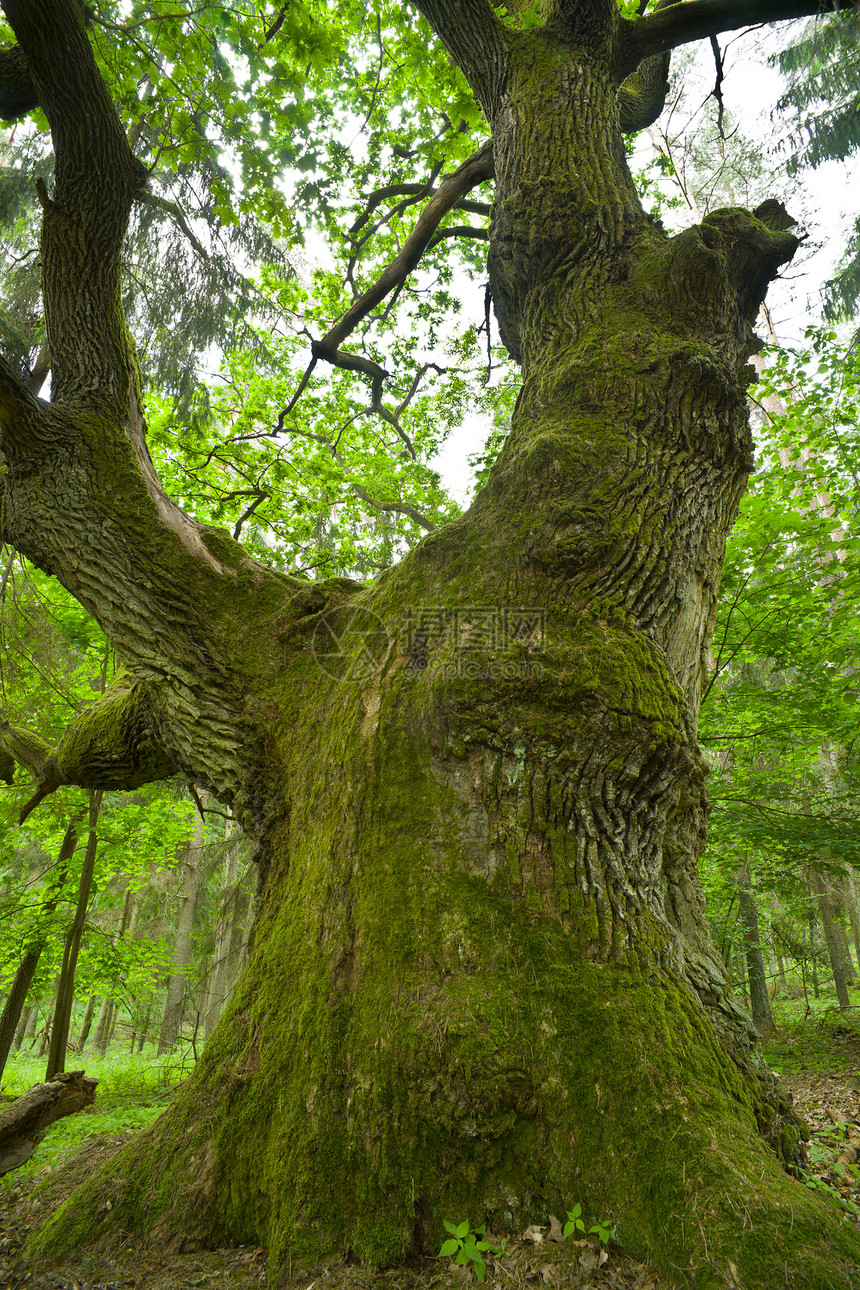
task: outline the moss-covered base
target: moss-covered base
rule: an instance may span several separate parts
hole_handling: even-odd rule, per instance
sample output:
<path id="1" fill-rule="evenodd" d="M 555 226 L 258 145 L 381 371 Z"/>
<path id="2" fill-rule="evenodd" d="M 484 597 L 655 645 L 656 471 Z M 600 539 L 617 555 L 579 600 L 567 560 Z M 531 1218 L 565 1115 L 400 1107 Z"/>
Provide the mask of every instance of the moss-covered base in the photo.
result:
<path id="1" fill-rule="evenodd" d="M 414 973 L 385 1001 L 372 986 L 351 1001 L 303 1000 L 287 978 L 275 989 L 262 971 L 250 973 L 230 1024 L 221 1028 L 197 1074 L 165 1116 L 73 1195 L 30 1245 L 31 1255 L 58 1255 L 118 1224 L 165 1242 L 257 1242 L 269 1248 L 273 1272 L 289 1262 L 306 1266 L 339 1250 L 376 1266 L 397 1260 L 416 1245 L 438 1250 L 442 1219 L 488 1222 L 495 1231 L 516 1231 L 580 1203 L 586 1212 L 616 1221 L 623 1246 L 696 1285 L 855 1287 L 860 1283 L 860 1236 L 834 1209 L 785 1174 L 756 1131 L 757 1081 L 740 1073 L 716 1045 L 700 1007 L 677 982 L 644 980 L 636 968 L 572 964 L 562 934 L 524 918 L 517 949 L 508 927 L 497 939 L 494 971 L 445 981 L 432 990 Z M 266 1042 L 277 1028 L 281 1043 Z"/>
<path id="2" fill-rule="evenodd" d="M 395 647 L 364 686 L 327 682 L 308 652 L 280 682 L 304 707 L 284 705 L 270 729 L 290 788 L 290 817 L 270 815 L 267 877 L 250 964 L 191 1081 L 165 1116 L 74 1194 L 31 1242 L 32 1255 L 60 1254 L 119 1226 L 164 1243 L 257 1243 L 268 1248 L 273 1270 L 342 1254 L 376 1267 L 439 1248 L 445 1218 L 514 1233 L 574 1206 L 616 1223 L 625 1247 L 693 1283 L 774 1287 L 786 1282 L 847 1290 L 860 1263 L 860 1236 L 785 1172 L 763 1133 L 790 1159 L 799 1134 L 737 1048 L 723 1046 L 706 1008 L 724 1006 L 699 944 L 693 878 L 702 778 L 678 724 L 657 719 L 678 696 L 658 657 L 637 640 L 640 677 L 620 713 L 606 711 L 602 696 L 617 680 L 623 626 L 603 630 L 604 651 L 588 649 L 588 680 L 556 670 L 548 649 L 544 676 L 529 682 L 463 674 L 445 641 L 427 650 L 426 666 L 411 668 Z M 377 592 L 377 608 L 393 593 L 391 580 Z"/>

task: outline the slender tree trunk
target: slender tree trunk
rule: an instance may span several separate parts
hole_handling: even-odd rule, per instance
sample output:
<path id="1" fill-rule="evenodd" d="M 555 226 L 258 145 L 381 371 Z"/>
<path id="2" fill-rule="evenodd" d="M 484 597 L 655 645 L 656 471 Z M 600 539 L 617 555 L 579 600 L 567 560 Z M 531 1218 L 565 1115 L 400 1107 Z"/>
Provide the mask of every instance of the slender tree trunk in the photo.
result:
<path id="1" fill-rule="evenodd" d="M 858 974 L 860 974 L 860 920 L 858 920 L 855 891 L 856 885 L 854 878 L 848 873 L 844 873 L 842 883 L 843 894 L 842 905 L 848 917 L 851 928 Z"/>
<path id="2" fill-rule="evenodd" d="M 117 982 L 115 977 L 111 983 L 111 994 L 102 999 L 93 1043 L 103 1055 L 107 1053 L 116 1006 L 113 997 Z M 134 926 L 138 906 L 133 902 L 133 893 L 130 887 L 126 890 L 118 928 L 111 939 L 112 946 L 123 939 L 131 916 L 131 924 Z"/>
<path id="3" fill-rule="evenodd" d="M 200 855 L 203 843 L 203 821 L 195 817 L 194 837 L 185 851 L 181 864 L 183 879 L 181 902 L 176 928 L 176 936 L 170 977 L 168 982 L 158 1046 L 158 1056 L 176 1046 L 180 1031 L 184 1008 L 186 983 L 186 970 L 191 957 L 193 924 L 200 873 Z"/>
<path id="4" fill-rule="evenodd" d="M 781 953 L 776 950 L 775 955 L 778 973 L 778 978 L 775 980 L 773 994 L 775 998 L 778 989 L 780 994 L 783 998 L 788 996 L 788 984 L 785 961 Z"/>
<path id="5" fill-rule="evenodd" d="M 139 1030 L 137 1045 L 137 1052 L 141 1053 L 144 1048 L 148 1034 L 152 1011 L 152 1004 L 150 1003 L 145 1014 L 144 1018 Z"/>
<path id="6" fill-rule="evenodd" d="M 20 1015 L 45 943 L 37 937 L 40 930 L 37 926 L 35 942 L 25 954 L 18 968 L 9 994 L 0 1017 L 0 1078 L 3 1073 L 18 1026 Z M 38 916 L 40 924 L 54 913 L 61 897 L 69 864 L 77 844 L 80 815 L 74 813 L 68 824 L 57 860 L 56 876 L 52 884 L 50 893 Z"/>
<path id="7" fill-rule="evenodd" d="M 16 972 L 9 995 L 6 1000 L 0 1020 L 0 1076 L 2 1076 L 18 1027 L 20 1017 L 33 976 L 41 954 L 42 946 L 40 945 L 25 954 Z"/>
<path id="8" fill-rule="evenodd" d="M 74 994 L 74 980 L 80 946 L 92 884 L 98 840 L 96 830 L 102 795 L 101 790 L 91 790 L 89 804 L 89 831 L 87 847 L 81 873 L 76 910 L 67 933 L 62 966 L 58 983 L 54 1018 L 45 1081 L 50 1081 L 55 1074 L 64 1068 Z"/>
<path id="9" fill-rule="evenodd" d="M 767 975 L 760 942 L 757 910 L 750 877 L 750 864 L 748 860 L 741 866 L 737 876 L 739 906 L 744 936 L 744 950 L 746 959 L 750 1004 L 753 1022 L 761 1037 L 768 1037 L 775 1029 L 771 1012 L 767 986 Z"/>
<path id="10" fill-rule="evenodd" d="M 110 1018 L 113 1006 L 110 997 L 105 996 L 101 1001 L 94 1037 L 94 1045 L 103 1056 L 106 1054 L 110 1030 Z"/>
<path id="11" fill-rule="evenodd" d="M 41 1060 L 49 1051 L 51 1041 L 52 1021 L 56 1008 L 57 996 L 56 993 L 52 996 L 52 1006 L 48 1015 L 46 1015 L 44 1026 L 40 1034 L 40 1042 L 38 1056 Z"/>
<path id="12" fill-rule="evenodd" d="M 95 996 L 90 995 L 82 1022 L 80 1031 L 75 1046 L 76 1051 L 81 1052 L 85 1045 L 89 1035 L 95 1006 Z"/>
<path id="13" fill-rule="evenodd" d="M 38 1031 L 39 1010 L 39 1006 L 37 1003 L 33 1008 L 25 1032 L 24 1039 L 30 1039 L 30 1050 L 34 1047 Z"/>
<path id="14" fill-rule="evenodd" d="M 834 898 L 827 877 L 824 873 L 812 871 L 812 880 L 817 896 L 826 945 L 831 966 L 839 1007 L 844 1012 L 849 1012 L 851 1005 L 848 990 L 848 984 L 852 976 L 849 952 L 844 930 L 838 922 Z"/>
<path id="15" fill-rule="evenodd" d="M 23 1043 L 28 1030 L 29 1025 L 35 1011 L 34 1005 L 28 1005 L 23 1009 L 16 1033 L 14 1043 L 14 1051 L 19 1051 Z"/>

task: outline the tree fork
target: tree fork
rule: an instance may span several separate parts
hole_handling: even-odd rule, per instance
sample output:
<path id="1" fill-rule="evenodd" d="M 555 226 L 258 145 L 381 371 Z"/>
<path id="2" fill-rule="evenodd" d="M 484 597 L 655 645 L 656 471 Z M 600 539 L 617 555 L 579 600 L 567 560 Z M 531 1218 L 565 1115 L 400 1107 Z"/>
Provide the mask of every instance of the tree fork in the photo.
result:
<path id="1" fill-rule="evenodd" d="M 773 1287 L 788 1263 L 810 1286 L 849 1288 L 860 1265 L 860 1239 L 783 1170 L 797 1162 L 802 1128 L 757 1057 L 706 928 L 696 867 L 705 833 L 704 767 L 694 739 L 702 676 L 725 542 L 750 467 L 750 437 L 743 417 L 751 307 L 796 244 L 777 210 L 723 212 L 669 240 L 639 207 L 616 128 L 626 29 L 610 0 L 561 0 L 545 28 L 513 32 L 482 0 L 425 0 L 422 7 L 471 82 L 492 127 L 497 189 L 489 251 L 505 341 L 525 365 L 511 434 L 484 490 L 464 519 L 435 532 L 369 590 L 343 580 L 306 587 L 264 571 L 235 543 L 171 510 L 147 464 L 143 425 L 115 319 L 83 336 L 78 350 L 66 338 L 70 368 L 63 394 L 77 414 L 80 393 L 87 450 L 74 457 L 96 502 L 82 513 L 83 560 L 63 565 L 63 578 L 116 637 L 137 684 L 143 685 L 157 743 L 198 781 L 237 804 L 244 824 L 258 839 L 263 882 L 251 961 L 191 1080 L 162 1119 L 91 1180 L 37 1234 L 31 1252 L 54 1256 L 124 1225 L 173 1247 L 254 1240 L 269 1246 L 272 1269 L 352 1253 L 373 1265 L 436 1247 L 443 1219 L 467 1216 L 512 1231 L 578 1202 L 616 1220 L 628 1246 L 696 1284 Z M 52 198 L 66 211 L 65 193 L 85 205 L 94 167 L 77 144 L 104 125 L 104 102 L 76 29 L 78 98 L 68 123 L 60 112 L 65 86 L 52 90 L 38 22 L 45 3 L 8 5 L 44 96 L 67 186 Z M 311 648 L 321 616 L 341 646 L 342 670 L 321 668 Z M 96 350 L 106 389 L 74 383 L 72 359 Z M 378 655 L 369 650 L 359 611 L 368 610 L 386 627 Z M 45 297 L 58 326 L 69 306 L 57 278 Z M 102 154 L 129 188 L 126 156 L 114 142 Z M 127 490 L 117 502 L 104 463 L 120 459 Z M 114 262 L 123 204 L 106 197 Z M 706 0 L 668 7 L 653 19 L 701 13 Z M 46 211 L 46 234 L 62 249 L 61 214 Z M 41 480 L 61 516 L 64 490 Z M 15 522 L 36 543 L 21 506 Z M 76 22 L 70 0 L 55 6 Z"/>

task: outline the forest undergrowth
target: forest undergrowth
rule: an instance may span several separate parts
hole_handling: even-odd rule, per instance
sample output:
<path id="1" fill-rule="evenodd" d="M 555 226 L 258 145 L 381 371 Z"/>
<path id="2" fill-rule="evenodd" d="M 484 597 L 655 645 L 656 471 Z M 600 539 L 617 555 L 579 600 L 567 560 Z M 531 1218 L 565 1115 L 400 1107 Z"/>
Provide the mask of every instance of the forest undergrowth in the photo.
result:
<path id="1" fill-rule="evenodd" d="M 525 1233 L 486 1233 L 489 1249 L 482 1252 L 483 1267 L 470 1258 L 458 1266 L 453 1257 L 438 1257 L 375 1273 L 341 1261 L 314 1270 L 289 1268 L 276 1280 L 266 1275 L 266 1250 L 250 1247 L 216 1250 L 158 1249 L 124 1232 L 69 1261 L 28 1266 L 21 1255 L 29 1231 L 79 1183 L 128 1141 L 128 1135 L 147 1126 L 161 1113 L 190 1069 L 189 1059 L 177 1053 L 158 1059 L 152 1054 L 79 1055 L 69 1066 L 83 1066 L 100 1081 L 95 1107 L 54 1124 L 28 1164 L 0 1179 L 0 1288 L 14 1290 L 177 1290 L 187 1287 L 266 1286 L 268 1290 L 440 1290 L 482 1284 L 507 1290 L 540 1290 L 544 1287 L 593 1287 L 597 1290 L 679 1290 L 674 1284 L 625 1252 L 623 1216 L 609 1240 L 580 1229 L 575 1196 L 557 1228 L 529 1228 Z M 769 1065 L 781 1075 L 809 1129 L 807 1186 L 839 1198 L 847 1222 L 860 1224 L 860 987 L 852 992 L 850 1013 L 842 1014 L 831 999 L 774 1001 L 777 1033 L 762 1047 Z M 8 1101 L 42 1078 L 44 1060 L 21 1054 L 7 1065 L 0 1100 Z M 599 1226 L 603 1216 L 582 1214 L 582 1227 Z M 472 1215 L 451 1215 L 452 1226 L 479 1218 Z"/>

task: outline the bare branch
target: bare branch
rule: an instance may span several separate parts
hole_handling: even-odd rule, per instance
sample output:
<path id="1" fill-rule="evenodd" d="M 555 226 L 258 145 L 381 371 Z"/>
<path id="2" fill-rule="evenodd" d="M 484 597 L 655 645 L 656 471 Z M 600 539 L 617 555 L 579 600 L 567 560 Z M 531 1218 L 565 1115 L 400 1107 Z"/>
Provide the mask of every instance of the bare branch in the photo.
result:
<path id="1" fill-rule="evenodd" d="M 257 494 L 255 498 L 242 514 L 234 527 L 233 534 L 234 539 L 238 541 L 244 524 L 254 513 L 262 503 L 270 498 L 271 494 L 264 490 L 260 490 Z"/>
<path id="2" fill-rule="evenodd" d="M 476 240 L 489 241 L 489 230 L 485 228 L 477 228 L 465 225 L 457 225 L 439 231 L 428 246 L 432 249 L 445 239 L 453 237 L 465 237 Z"/>
<path id="3" fill-rule="evenodd" d="M 442 168 L 443 163 L 439 162 L 434 165 L 428 178 L 423 184 L 416 185 L 414 195 L 406 196 L 403 201 L 397 204 L 374 224 L 355 245 L 357 251 L 382 227 L 411 206 L 417 204 L 422 198 L 433 194 L 433 186 Z M 350 268 L 354 267 L 356 257 L 353 257 Z M 355 230 L 355 224 L 350 232 L 351 238 Z M 358 227 L 362 227 L 365 221 L 361 221 Z"/>
<path id="4" fill-rule="evenodd" d="M 312 342 L 312 358 L 293 397 L 279 415 L 275 430 L 280 431 L 306 388 L 318 360 L 323 360 L 341 369 L 359 371 L 371 378 L 374 410 L 386 420 L 391 418 L 381 401 L 382 384 L 388 374 L 380 365 L 366 358 L 345 353 L 339 348 L 343 342 L 390 292 L 400 287 L 419 262 L 444 216 L 457 205 L 467 192 L 494 175 L 492 142 L 488 141 L 454 172 L 445 178 L 419 218 L 399 254 L 380 275 L 375 284 L 361 295 L 352 306 L 321 340 Z M 390 421 L 413 455 L 414 448 L 395 419 Z"/>
<path id="5" fill-rule="evenodd" d="M 316 346 L 317 356 L 333 361 L 329 355 L 338 349 L 345 339 L 386 295 L 415 269 L 442 219 L 468 191 L 494 175 L 492 141 L 488 141 L 442 183 L 422 213 L 398 256 L 382 273 L 375 284 L 363 294 Z"/>
<path id="6" fill-rule="evenodd" d="M 378 205 L 392 197 L 399 196 L 415 196 L 419 198 L 427 189 L 427 182 L 413 182 L 389 185 L 373 191 L 366 200 L 364 212 L 349 230 L 349 235 L 352 239 L 360 232 Z"/>

